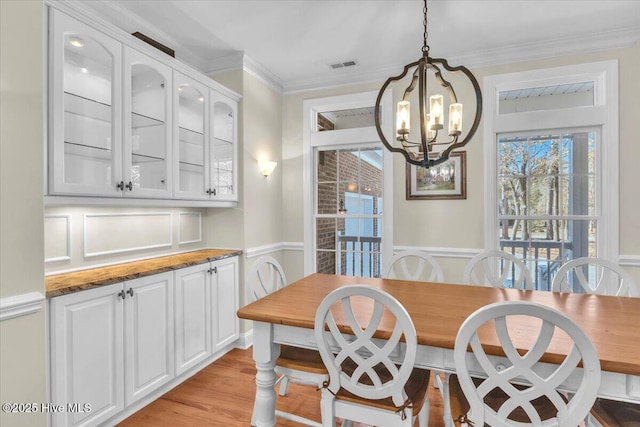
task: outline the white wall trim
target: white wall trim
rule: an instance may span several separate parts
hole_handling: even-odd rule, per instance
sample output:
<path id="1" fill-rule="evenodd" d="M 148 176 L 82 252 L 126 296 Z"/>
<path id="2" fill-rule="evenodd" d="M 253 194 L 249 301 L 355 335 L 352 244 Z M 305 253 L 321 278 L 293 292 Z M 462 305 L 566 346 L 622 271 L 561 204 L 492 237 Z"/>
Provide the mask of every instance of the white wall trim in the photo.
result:
<path id="1" fill-rule="evenodd" d="M 249 259 L 264 255 L 275 252 L 285 250 L 300 251 L 304 251 L 304 244 L 301 242 L 279 242 L 276 243 L 248 248 L 244 251 L 245 253 L 245 258 Z"/>
<path id="2" fill-rule="evenodd" d="M 47 263 L 54 262 L 71 260 L 71 214 L 48 214 L 44 216 L 46 223 L 46 219 L 55 218 L 62 218 L 66 219 L 66 255 L 59 256 L 57 257 L 45 258 L 44 262 Z"/>
<path id="3" fill-rule="evenodd" d="M 245 350 L 252 346 L 253 344 L 253 328 L 248 331 L 239 335 L 239 337 L 235 344 L 236 348 L 239 348 Z"/>
<path id="4" fill-rule="evenodd" d="M 171 247 L 173 244 L 173 212 L 132 212 L 130 213 L 110 213 L 84 214 L 83 227 L 83 247 L 84 257 L 87 258 L 106 255 L 111 255 L 136 251 L 154 249 L 166 247 Z M 88 227 L 87 220 L 90 218 L 113 217 L 131 217 L 133 216 L 163 216 L 168 217 L 168 229 L 167 231 L 168 241 L 150 245 L 125 247 L 117 249 L 103 251 L 91 252 L 88 250 L 89 246 Z"/>
<path id="5" fill-rule="evenodd" d="M 424 252 L 436 258 L 457 258 L 470 259 L 483 251 L 483 249 L 461 248 L 435 247 L 406 246 L 394 246 L 394 253 L 401 252 L 399 251 L 414 250 Z"/>
<path id="6" fill-rule="evenodd" d="M 619 265 L 625 267 L 639 267 L 640 269 L 640 255 L 620 255 L 619 260 Z"/>
<path id="7" fill-rule="evenodd" d="M 180 245 L 194 243 L 202 242 L 202 216 L 201 212 L 179 212 L 178 219 L 179 217 L 178 234 L 178 244 Z M 198 238 L 193 240 L 187 240 L 183 241 L 181 233 L 182 227 L 182 220 L 183 216 L 198 216 L 198 228 L 199 226 L 198 234 Z"/>
<path id="8" fill-rule="evenodd" d="M 39 292 L 32 292 L 0 299 L 0 322 L 8 319 L 31 314 L 39 311 L 42 309 L 45 298 L 43 294 Z"/>

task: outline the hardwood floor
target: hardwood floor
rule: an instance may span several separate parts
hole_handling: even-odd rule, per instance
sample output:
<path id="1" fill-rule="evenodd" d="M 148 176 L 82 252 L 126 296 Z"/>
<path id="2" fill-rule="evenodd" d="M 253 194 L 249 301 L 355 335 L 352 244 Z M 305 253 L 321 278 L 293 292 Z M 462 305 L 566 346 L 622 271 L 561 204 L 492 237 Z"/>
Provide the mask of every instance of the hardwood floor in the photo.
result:
<path id="1" fill-rule="evenodd" d="M 249 426 L 255 391 L 255 366 L 251 356 L 251 349 L 245 350 L 234 349 L 223 357 L 122 422 L 118 426 L 144 427 L 161 426 L 199 427 L 204 425 L 211 426 Z M 276 408 L 320 421 L 319 403 L 320 392 L 311 387 L 290 384 L 287 396 L 278 396 Z M 438 390 L 430 386 L 429 395 L 431 402 L 429 427 L 443 427 L 442 413 L 443 415 L 442 400 Z M 287 420 L 277 419 L 277 425 L 284 427 L 296 427 L 301 425 Z"/>

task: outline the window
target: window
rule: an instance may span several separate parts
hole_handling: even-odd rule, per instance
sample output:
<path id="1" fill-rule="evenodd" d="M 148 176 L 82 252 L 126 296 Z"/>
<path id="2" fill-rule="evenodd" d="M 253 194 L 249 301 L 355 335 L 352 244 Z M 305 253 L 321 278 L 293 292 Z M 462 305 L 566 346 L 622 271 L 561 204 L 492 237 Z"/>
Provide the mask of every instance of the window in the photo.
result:
<path id="1" fill-rule="evenodd" d="M 556 270 L 568 260 L 586 256 L 606 258 L 616 262 L 618 256 L 617 191 L 603 191 L 618 188 L 617 172 L 617 65 L 614 61 L 488 77 L 485 83 L 485 93 L 490 93 L 485 119 L 485 164 L 486 168 L 485 241 L 488 249 L 499 249 L 514 254 L 525 261 L 531 272 L 537 289 L 548 290 Z M 591 73 L 585 74 L 584 69 L 592 69 Z"/>
<path id="2" fill-rule="evenodd" d="M 393 173 L 391 167 L 382 167 L 392 163 L 391 153 L 383 148 L 372 120 L 372 112 L 378 92 L 365 92 L 353 94 L 305 100 L 303 104 L 303 146 L 304 266 L 305 275 L 316 272 L 362 276 L 379 276 L 385 259 L 392 255 L 393 197 L 392 193 Z M 390 136 L 393 132 L 391 96 L 383 98 L 383 127 Z"/>

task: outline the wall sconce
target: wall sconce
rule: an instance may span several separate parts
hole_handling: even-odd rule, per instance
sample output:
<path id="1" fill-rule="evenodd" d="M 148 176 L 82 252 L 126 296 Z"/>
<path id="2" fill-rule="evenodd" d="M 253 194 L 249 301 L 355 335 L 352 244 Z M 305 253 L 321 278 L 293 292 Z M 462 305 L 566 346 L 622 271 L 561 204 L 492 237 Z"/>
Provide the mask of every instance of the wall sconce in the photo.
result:
<path id="1" fill-rule="evenodd" d="M 263 175 L 265 178 L 269 176 L 277 166 L 277 162 L 273 161 L 260 161 L 259 164 L 260 171 Z"/>

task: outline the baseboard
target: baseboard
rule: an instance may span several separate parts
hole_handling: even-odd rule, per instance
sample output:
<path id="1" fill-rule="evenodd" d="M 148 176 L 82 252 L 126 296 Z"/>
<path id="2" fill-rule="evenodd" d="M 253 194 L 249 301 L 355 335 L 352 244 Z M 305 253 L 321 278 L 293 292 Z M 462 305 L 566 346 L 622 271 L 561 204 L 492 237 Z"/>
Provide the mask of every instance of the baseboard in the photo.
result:
<path id="1" fill-rule="evenodd" d="M 236 348 L 243 349 L 241 350 L 245 350 L 247 349 L 253 345 L 253 329 L 250 329 L 250 330 L 242 334 L 240 334 L 240 336 L 236 342 Z"/>

